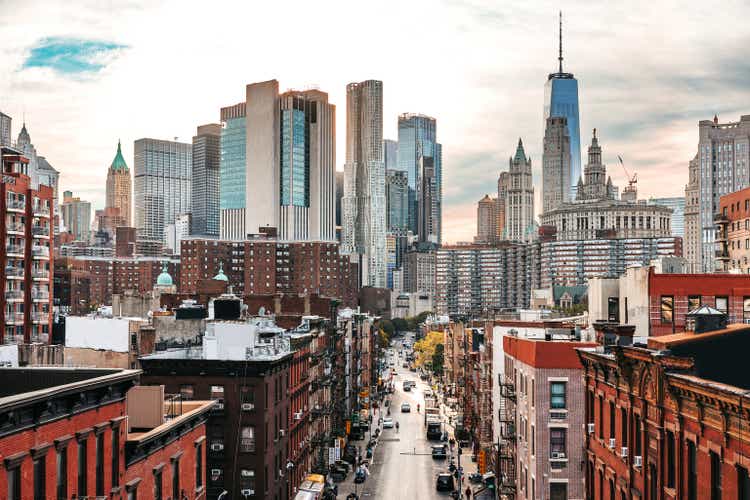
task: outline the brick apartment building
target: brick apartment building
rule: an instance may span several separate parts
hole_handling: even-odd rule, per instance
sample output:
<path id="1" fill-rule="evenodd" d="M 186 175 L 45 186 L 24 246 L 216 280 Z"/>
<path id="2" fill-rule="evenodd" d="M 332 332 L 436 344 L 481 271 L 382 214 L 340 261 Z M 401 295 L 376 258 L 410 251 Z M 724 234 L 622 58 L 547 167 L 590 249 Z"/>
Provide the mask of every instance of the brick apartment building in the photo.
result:
<path id="1" fill-rule="evenodd" d="M 90 273 L 84 270 L 82 262 L 69 257 L 56 257 L 54 263 L 53 288 L 53 305 L 61 312 L 73 315 L 86 315 L 90 310 L 91 299 L 90 294 Z"/>
<path id="2" fill-rule="evenodd" d="M 161 387 L 155 387 L 143 395 L 136 386 L 140 371 L 134 370 L 50 368 L 2 368 L 0 374 L 5 382 L 0 390 L 0 454 L 3 466 L 0 470 L 0 493 L 9 500 L 90 497 L 118 499 L 133 498 L 176 498 L 205 499 L 205 418 L 213 402 L 192 402 L 181 405 L 166 401 Z"/>
<path id="3" fill-rule="evenodd" d="M 596 344 L 577 341 L 569 336 L 570 328 L 562 329 L 546 329 L 544 338 L 502 335 L 504 358 L 503 373 L 497 379 L 501 390 L 497 409 L 500 420 L 500 442 L 498 452 L 498 475 L 501 479 L 500 492 L 513 493 L 518 500 L 545 498 L 552 500 L 583 499 L 585 490 L 580 467 L 584 460 L 583 446 L 585 417 L 584 398 L 585 392 L 582 374 L 582 366 L 576 354 L 576 348 L 592 347 Z"/>
<path id="4" fill-rule="evenodd" d="M 2 159 L 2 178 L 0 182 L 0 231 L 5 242 L 0 249 L 0 322 L 3 326 L 0 332 L 0 343 L 10 343 L 49 342 L 52 328 L 52 295 L 53 243 L 54 193 L 52 187 L 40 185 L 38 190 L 32 189 L 32 183 L 27 170 L 29 160 L 18 150 L 2 145 L 0 152 Z"/>
<path id="5" fill-rule="evenodd" d="M 338 298 L 344 306 L 355 306 L 357 299 L 357 275 L 356 266 L 351 264 L 348 257 L 340 255 L 338 243 L 322 242 L 286 242 L 262 238 L 240 241 L 219 240 L 202 238 L 192 238 L 181 241 L 181 271 L 178 290 L 183 293 L 196 293 L 200 281 L 210 278 L 218 271 L 217 263 L 221 264 L 234 293 L 240 296 L 276 294 L 317 294 L 321 296 Z"/>
<path id="6" fill-rule="evenodd" d="M 668 499 L 705 500 L 749 498 L 750 437 L 749 384 L 746 370 L 742 369 L 750 342 L 750 327 L 743 325 L 725 326 L 725 316 L 708 307 L 692 316 L 696 330 L 648 339 L 648 347 L 631 346 L 633 328 L 603 322 L 594 326 L 604 346 L 598 349 L 579 350 L 578 355 L 584 367 L 586 397 L 586 455 L 585 460 L 586 498 L 590 500 L 629 499 L 655 500 Z"/>
<path id="7" fill-rule="evenodd" d="M 750 263 L 748 259 L 750 255 L 750 188 L 746 188 L 723 196 L 719 200 L 719 213 L 715 216 L 716 228 L 716 269 L 720 271 L 737 271 L 744 274 L 750 273 Z"/>

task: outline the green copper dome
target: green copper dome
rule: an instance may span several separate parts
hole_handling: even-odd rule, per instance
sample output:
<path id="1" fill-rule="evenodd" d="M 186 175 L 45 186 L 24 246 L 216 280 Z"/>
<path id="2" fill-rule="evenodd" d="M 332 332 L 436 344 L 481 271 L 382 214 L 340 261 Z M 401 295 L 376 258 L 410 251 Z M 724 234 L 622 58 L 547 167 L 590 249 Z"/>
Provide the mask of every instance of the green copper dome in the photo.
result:
<path id="1" fill-rule="evenodd" d="M 166 262 L 163 266 L 162 271 L 159 275 L 157 279 L 157 286 L 173 286 L 173 280 L 171 276 L 167 271 L 167 267 Z"/>
<path id="2" fill-rule="evenodd" d="M 521 138 L 519 138 L 519 139 L 516 152 L 514 159 L 514 161 L 519 162 L 524 162 L 526 161 L 526 157 L 524 149 Z"/>
<path id="3" fill-rule="evenodd" d="M 228 282 L 228 277 L 224 274 L 223 269 L 223 263 L 220 262 L 220 268 L 218 273 L 213 278 L 213 280 L 226 281 Z"/>
<path id="4" fill-rule="evenodd" d="M 110 168 L 115 171 L 123 171 L 128 172 L 128 167 L 122 155 L 121 148 L 121 144 L 119 140 L 118 142 L 117 153 L 112 163 Z"/>

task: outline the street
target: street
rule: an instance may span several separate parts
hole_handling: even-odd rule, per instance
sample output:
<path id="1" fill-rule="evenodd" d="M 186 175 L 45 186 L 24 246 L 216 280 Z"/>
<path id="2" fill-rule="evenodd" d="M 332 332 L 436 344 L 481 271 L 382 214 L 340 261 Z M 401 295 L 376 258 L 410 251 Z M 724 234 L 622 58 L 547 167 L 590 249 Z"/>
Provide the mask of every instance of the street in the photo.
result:
<path id="1" fill-rule="evenodd" d="M 398 357 L 400 346 L 399 340 L 394 342 L 396 376 L 394 378 L 395 391 L 391 396 L 391 418 L 398 423 L 400 428 L 386 429 L 382 430 L 369 470 L 371 474 L 364 483 L 355 486 L 351 472 L 345 482 L 339 484 L 339 498 L 345 499 L 349 493 L 356 492 L 360 498 L 369 498 L 381 500 L 406 499 L 411 500 L 445 498 L 450 498 L 450 493 L 436 492 L 436 477 L 438 473 L 447 472 L 450 459 L 433 459 L 431 455 L 431 446 L 439 441 L 428 441 L 426 437 L 426 428 L 424 424 L 424 391 L 428 386 L 427 382 L 420 381 L 418 374 L 402 367 L 403 359 Z M 461 464 L 465 471 L 475 471 L 475 464 L 471 463 L 469 453 L 461 456 Z M 405 380 L 415 381 L 417 385 L 408 392 L 404 392 L 402 387 Z M 380 416 L 387 417 L 384 407 L 382 413 L 376 413 L 373 419 L 373 432 Z M 401 413 L 401 405 L 405 401 L 411 405 L 411 413 Z M 361 442 L 364 450 L 367 440 Z M 416 412 L 419 404 L 420 411 Z"/>

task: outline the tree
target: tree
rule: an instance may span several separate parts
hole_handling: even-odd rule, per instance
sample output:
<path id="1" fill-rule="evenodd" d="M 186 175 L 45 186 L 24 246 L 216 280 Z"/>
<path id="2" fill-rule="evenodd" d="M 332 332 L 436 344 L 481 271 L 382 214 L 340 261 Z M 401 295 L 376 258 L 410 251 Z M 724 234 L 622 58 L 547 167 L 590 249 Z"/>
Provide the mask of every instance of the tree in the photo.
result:
<path id="1" fill-rule="evenodd" d="M 432 365 L 434 355 L 439 344 L 442 350 L 443 338 L 443 332 L 430 331 L 425 337 L 419 340 L 414 344 L 415 360 L 415 366 L 421 366 Z"/>
<path id="2" fill-rule="evenodd" d="M 379 328 L 383 331 L 390 337 L 392 336 L 395 330 L 394 325 L 390 320 L 386 319 L 381 319 L 379 322 Z"/>
<path id="3" fill-rule="evenodd" d="M 386 348 L 389 346 L 390 342 L 390 338 L 388 334 L 383 330 L 381 329 L 378 333 L 378 342 L 380 347 L 382 348 Z"/>
<path id="4" fill-rule="evenodd" d="M 409 330 L 409 324 L 407 320 L 402 318 L 395 318 L 391 321 L 394 327 L 394 328 L 397 333 L 403 332 Z"/>
<path id="5" fill-rule="evenodd" d="M 432 357 L 432 369 L 435 374 L 441 377 L 443 373 L 444 359 L 444 343 L 440 343 L 435 346 L 435 350 Z"/>

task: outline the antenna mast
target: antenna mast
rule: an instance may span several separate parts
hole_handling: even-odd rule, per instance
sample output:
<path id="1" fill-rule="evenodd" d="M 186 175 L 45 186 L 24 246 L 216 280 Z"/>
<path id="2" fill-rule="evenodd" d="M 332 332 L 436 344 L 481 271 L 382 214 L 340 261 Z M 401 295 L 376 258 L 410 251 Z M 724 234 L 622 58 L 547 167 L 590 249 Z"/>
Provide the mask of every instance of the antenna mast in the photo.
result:
<path id="1" fill-rule="evenodd" d="M 560 10 L 559 15 L 559 58 L 558 56 L 559 64 L 559 73 L 563 73 L 562 64 L 563 60 L 562 47 L 562 13 Z"/>

